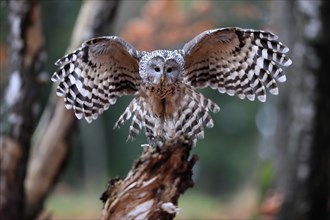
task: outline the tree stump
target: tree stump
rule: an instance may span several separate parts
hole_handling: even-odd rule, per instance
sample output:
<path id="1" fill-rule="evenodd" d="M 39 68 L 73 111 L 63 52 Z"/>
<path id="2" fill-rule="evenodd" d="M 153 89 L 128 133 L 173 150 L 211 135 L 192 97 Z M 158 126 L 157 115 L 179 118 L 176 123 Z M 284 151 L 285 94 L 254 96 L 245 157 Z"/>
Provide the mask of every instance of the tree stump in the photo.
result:
<path id="1" fill-rule="evenodd" d="M 110 180 L 106 191 L 102 194 L 101 199 L 104 203 L 101 220 L 112 219 L 173 219 L 178 211 L 180 210 L 177 206 L 179 196 L 188 188 L 193 186 L 192 173 L 192 169 L 198 158 L 195 154 L 190 158 L 190 152 L 192 148 L 192 141 L 186 138 L 172 139 L 167 142 L 160 148 L 155 148 L 149 146 L 145 147 L 141 157 L 134 163 L 133 167 L 124 180 L 117 178 Z"/>

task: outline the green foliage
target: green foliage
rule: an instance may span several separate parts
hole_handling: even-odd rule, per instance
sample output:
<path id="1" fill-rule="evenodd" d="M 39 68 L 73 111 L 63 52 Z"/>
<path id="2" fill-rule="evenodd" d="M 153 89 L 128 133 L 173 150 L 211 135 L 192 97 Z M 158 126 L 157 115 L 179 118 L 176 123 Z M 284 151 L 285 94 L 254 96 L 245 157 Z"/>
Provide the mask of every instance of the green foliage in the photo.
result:
<path id="1" fill-rule="evenodd" d="M 261 194 L 263 194 L 264 195 L 272 186 L 274 182 L 274 171 L 273 164 L 270 162 L 272 161 L 264 161 L 261 166 L 259 173 L 259 181 Z"/>
<path id="2" fill-rule="evenodd" d="M 0 1 L 0 33 L 0 44 L 4 44 L 6 37 L 7 30 L 8 26 L 6 22 L 7 21 L 8 7 L 6 2 L 4 1 Z"/>

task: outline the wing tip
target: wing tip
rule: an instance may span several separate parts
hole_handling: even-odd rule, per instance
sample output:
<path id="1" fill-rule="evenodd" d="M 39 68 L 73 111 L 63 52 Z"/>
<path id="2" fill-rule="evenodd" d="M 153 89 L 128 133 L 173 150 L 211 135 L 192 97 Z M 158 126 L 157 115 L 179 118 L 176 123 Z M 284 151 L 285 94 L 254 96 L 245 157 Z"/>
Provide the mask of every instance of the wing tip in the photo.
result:
<path id="1" fill-rule="evenodd" d="M 286 75 L 283 75 L 278 78 L 277 79 L 278 82 L 282 82 L 281 83 L 286 81 Z"/>
<path id="2" fill-rule="evenodd" d="M 271 94 L 276 95 L 280 94 L 279 93 L 279 91 L 278 87 L 276 87 L 274 88 L 269 90 Z"/>
<path id="3" fill-rule="evenodd" d="M 58 66 L 62 64 L 62 62 L 63 64 L 62 59 L 58 59 L 54 64 L 54 65 Z"/>
<path id="4" fill-rule="evenodd" d="M 89 123 L 90 123 L 94 120 L 96 120 L 92 117 L 94 116 L 85 116 L 85 120 Z"/>
<path id="5" fill-rule="evenodd" d="M 255 99 L 255 94 L 249 94 L 245 96 L 249 99 L 247 100 L 254 101 Z"/>
<path id="6" fill-rule="evenodd" d="M 259 95 L 261 96 L 257 96 L 258 100 L 262 102 L 266 102 L 266 95 Z"/>
<path id="7" fill-rule="evenodd" d="M 81 112 L 75 112 L 75 115 L 79 120 L 83 118 L 83 113 Z"/>
<path id="8" fill-rule="evenodd" d="M 61 80 L 61 79 L 57 73 L 56 72 L 52 75 L 51 80 L 52 82 L 56 82 Z"/>
<path id="9" fill-rule="evenodd" d="M 221 112 L 219 111 L 221 110 L 220 107 L 217 105 L 216 105 L 213 111 L 213 113 Z"/>
<path id="10" fill-rule="evenodd" d="M 282 65 L 285 66 L 290 66 L 292 64 L 292 60 L 290 58 Z"/>
<path id="11" fill-rule="evenodd" d="M 206 124 L 207 129 L 208 128 L 210 128 L 214 127 L 214 123 L 212 119 Z"/>

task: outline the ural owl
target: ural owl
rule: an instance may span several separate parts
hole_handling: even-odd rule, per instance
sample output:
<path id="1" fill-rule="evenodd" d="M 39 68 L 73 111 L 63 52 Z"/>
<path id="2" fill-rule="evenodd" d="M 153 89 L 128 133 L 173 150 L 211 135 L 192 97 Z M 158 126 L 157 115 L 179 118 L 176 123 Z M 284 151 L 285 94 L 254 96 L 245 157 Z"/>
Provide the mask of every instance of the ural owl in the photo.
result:
<path id="1" fill-rule="evenodd" d="M 73 110 L 77 118 L 81 119 L 83 117 L 89 122 L 96 119 L 101 113 L 115 103 L 118 97 L 125 95 L 133 95 L 133 99 L 118 120 L 114 127 L 118 127 L 132 117 L 128 139 L 132 139 L 138 134 L 140 129 L 144 129 L 149 144 L 161 144 L 167 139 L 186 134 L 194 141 L 204 136 L 204 126 L 213 127 L 213 122 L 209 112 L 217 112 L 221 109 L 212 101 L 200 93 L 195 89 L 208 87 L 230 95 L 236 95 L 242 99 L 247 98 L 251 100 L 257 99 L 263 102 L 266 100 L 266 87 L 271 94 L 278 94 L 277 82 L 283 82 L 287 79 L 279 65 L 288 66 L 293 62 L 284 54 L 290 50 L 277 40 L 277 36 L 270 32 L 237 28 L 222 28 L 203 32 L 184 45 L 183 49 L 171 51 L 165 50 L 156 50 L 151 52 L 137 51 L 131 44 L 116 36 L 110 36 L 95 38 L 84 42 L 80 48 L 58 60 L 55 64 L 62 66 L 52 75 L 52 81 L 59 81 L 57 95 L 64 96 L 65 107 Z"/>

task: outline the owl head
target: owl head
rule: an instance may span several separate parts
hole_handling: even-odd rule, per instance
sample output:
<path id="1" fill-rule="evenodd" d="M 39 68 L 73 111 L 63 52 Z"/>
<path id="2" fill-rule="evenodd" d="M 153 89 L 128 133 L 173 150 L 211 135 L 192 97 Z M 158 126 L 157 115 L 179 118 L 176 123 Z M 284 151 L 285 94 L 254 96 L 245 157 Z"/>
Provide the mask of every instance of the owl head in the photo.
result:
<path id="1" fill-rule="evenodd" d="M 157 50 L 152 52 L 145 52 L 142 57 L 141 61 L 140 70 L 140 74 L 144 81 L 157 85 L 164 85 L 171 84 L 177 82 L 182 79 L 182 74 L 184 66 L 184 60 L 182 56 L 178 51 Z"/>

